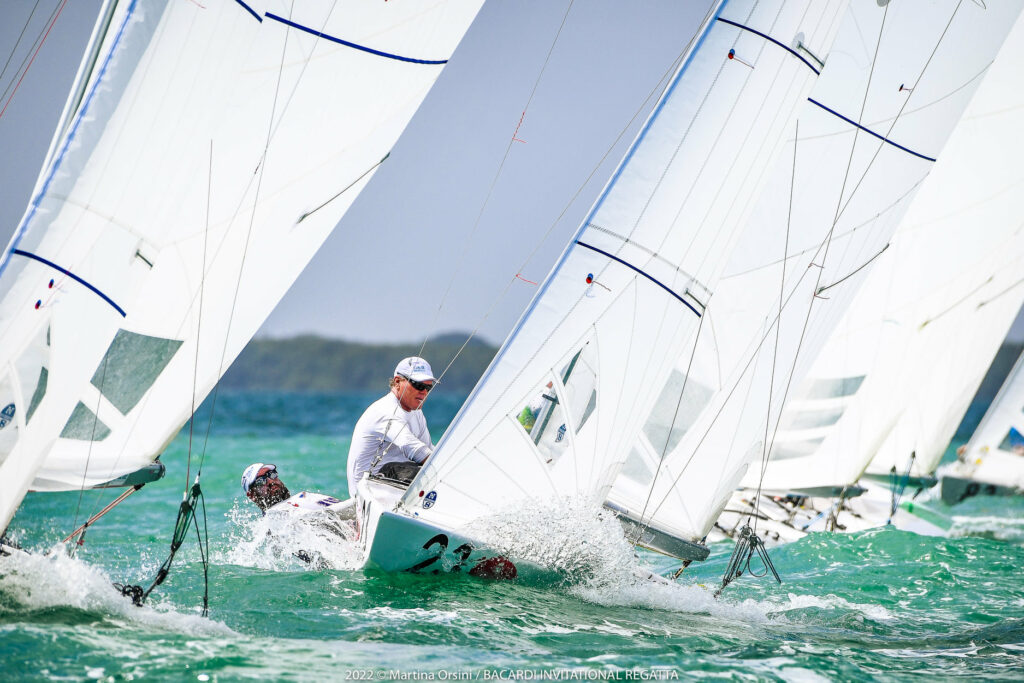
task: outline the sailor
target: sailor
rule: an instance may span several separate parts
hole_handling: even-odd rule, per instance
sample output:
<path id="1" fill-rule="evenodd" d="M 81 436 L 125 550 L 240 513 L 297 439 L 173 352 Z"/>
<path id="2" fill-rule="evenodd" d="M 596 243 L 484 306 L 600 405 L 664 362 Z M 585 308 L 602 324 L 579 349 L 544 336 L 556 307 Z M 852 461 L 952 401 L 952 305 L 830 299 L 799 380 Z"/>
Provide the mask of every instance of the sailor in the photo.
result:
<path id="1" fill-rule="evenodd" d="M 283 511 L 288 512 L 304 512 L 326 510 L 339 514 L 351 506 L 350 501 L 341 501 L 336 498 L 322 494 L 303 491 L 292 496 L 280 477 L 275 464 L 253 463 L 244 470 L 241 480 L 242 487 L 247 497 L 257 505 L 263 513 Z"/>
<path id="2" fill-rule="evenodd" d="M 354 499 L 357 485 L 367 472 L 406 484 L 410 483 L 434 449 L 421 407 L 437 381 L 428 362 L 420 357 L 408 357 L 399 362 L 390 381 L 390 391 L 383 397 L 371 404 L 362 415 L 355 426 L 348 457 L 347 475 L 350 494 Z"/>
<path id="3" fill-rule="evenodd" d="M 244 470 L 241 480 L 242 487 L 247 497 L 257 505 L 265 516 L 287 515 L 286 519 L 297 519 L 313 528 L 321 529 L 332 535 L 348 540 L 355 538 L 355 515 L 354 500 L 341 501 L 333 497 L 305 491 L 290 496 L 287 488 L 279 477 L 276 466 L 272 464 L 253 463 Z M 315 568 L 329 568 L 330 564 L 319 552 L 300 549 L 290 553 Z M 273 545 L 275 554 L 281 552 L 280 546 Z M 268 528 L 267 538 L 275 537 Z"/>
<path id="4" fill-rule="evenodd" d="M 272 464 L 254 463 L 247 467 L 242 474 L 241 481 L 242 488 L 248 498 L 256 504 L 264 514 L 271 507 L 286 500 L 290 497 L 290 492 L 279 477 L 276 466 Z"/>

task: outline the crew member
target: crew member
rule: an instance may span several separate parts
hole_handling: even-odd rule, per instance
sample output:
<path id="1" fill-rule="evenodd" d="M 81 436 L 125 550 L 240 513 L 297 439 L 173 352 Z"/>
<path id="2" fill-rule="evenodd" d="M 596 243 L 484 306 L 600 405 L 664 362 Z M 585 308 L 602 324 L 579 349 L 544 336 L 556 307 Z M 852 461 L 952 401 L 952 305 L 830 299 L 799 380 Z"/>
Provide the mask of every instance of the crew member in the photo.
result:
<path id="1" fill-rule="evenodd" d="M 359 419 L 355 427 L 348 457 L 347 475 L 350 494 L 354 499 L 357 485 L 367 472 L 406 484 L 410 483 L 434 449 L 421 407 L 437 381 L 428 362 L 418 357 L 408 357 L 397 364 L 390 383 L 390 392 L 370 405 Z"/>
<path id="2" fill-rule="evenodd" d="M 290 497 L 290 492 L 279 477 L 276 466 L 272 464 L 254 463 L 247 467 L 242 474 L 241 481 L 242 488 L 248 498 L 256 504 L 264 514 L 271 507 L 286 500 Z"/>

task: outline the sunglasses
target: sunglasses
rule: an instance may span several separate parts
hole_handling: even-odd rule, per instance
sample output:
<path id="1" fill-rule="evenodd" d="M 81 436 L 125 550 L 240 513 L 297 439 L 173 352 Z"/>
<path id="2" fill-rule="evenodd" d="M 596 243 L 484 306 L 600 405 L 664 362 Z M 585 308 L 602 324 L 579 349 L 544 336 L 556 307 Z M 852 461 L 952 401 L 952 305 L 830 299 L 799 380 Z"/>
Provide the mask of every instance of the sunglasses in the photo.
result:
<path id="1" fill-rule="evenodd" d="M 429 393 L 434 386 L 435 385 L 413 380 L 408 377 L 401 375 L 415 390 L 420 391 L 425 391 Z"/>
<path id="2" fill-rule="evenodd" d="M 278 479 L 278 474 L 276 470 L 272 470 L 268 472 L 255 478 L 251 484 L 250 488 L 258 485 L 261 486 L 266 485 L 270 479 Z"/>

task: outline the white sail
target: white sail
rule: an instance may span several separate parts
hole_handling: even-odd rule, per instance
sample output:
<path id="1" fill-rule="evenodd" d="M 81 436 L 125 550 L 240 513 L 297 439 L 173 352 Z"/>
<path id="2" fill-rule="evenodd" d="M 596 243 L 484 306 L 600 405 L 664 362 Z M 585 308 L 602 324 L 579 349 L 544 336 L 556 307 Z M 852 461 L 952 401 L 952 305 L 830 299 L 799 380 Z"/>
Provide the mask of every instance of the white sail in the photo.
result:
<path id="1" fill-rule="evenodd" d="M 953 496 L 947 494 L 948 483 L 943 479 L 943 498 L 951 503 L 957 502 L 967 495 L 1002 492 L 998 487 L 1024 492 L 1024 354 L 1016 363 L 956 463 L 946 471 L 944 467 L 943 475 L 983 485 L 991 485 L 992 491 L 980 486 L 972 490 L 964 488 L 964 492 Z"/>
<path id="2" fill-rule="evenodd" d="M 482 0 L 421 3 L 359 3 L 258 1 L 198 3 L 137 0 L 117 4 L 82 99 L 0 266 L 0 402 L 11 412 L 0 453 L 0 528 L 5 527 L 29 484 L 41 490 L 99 485 L 142 467 L 157 457 L 262 323 L 384 159 L 472 21 Z"/>
<path id="3" fill-rule="evenodd" d="M 691 25 L 680 28 L 681 40 L 690 42 L 682 64 L 621 165 L 400 505 L 424 521 L 449 529 L 525 501 L 581 496 L 601 501 L 672 366 L 695 335 L 708 300 L 739 233 L 748 221 L 772 160 L 818 73 L 813 55 L 827 52 L 845 6 L 843 2 L 733 2 L 695 5 Z"/>
<path id="4" fill-rule="evenodd" d="M 1024 172 L 1019 165 L 1024 143 L 1016 133 L 1023 121 L 1024 89 L 1019 88 L 1024 22 L 1019 20 L 1000 53 L 888 249 L 877 262 L 864 288 L 823 350 L 800 391 L 787 406 L 763 486 L 772 491 L 840 489 L 857 481 L 866 470 L 887 478 L 893 467 L 901 475 L 926 476 L 933 472 L 1024 299 L 1020 265 L 1024 260 L 1024 234 L 1019 217 L 1024 209 Z M 748 477 L 744 485 L 755 488 L 758 478 Z"/>
<path id="5" fill-rule="evenodd" d="M 699 540 L 707 533 L 744 473 L 757 484 L 761 461 L 776 436 L 781 411 L 896 228 L 970 98 L 979 74 L 988 65 L 1020 10 L 1019 3 L 986 9 L 970 3 L 945 2 L 927 4 L 853 3 L 810 98 L 789 129 L 788 149 L 770 174 L 772 179 L 711 301 L 700 337 L 681 356 L 608 500 L 616 509 L 655 528 L 684 539 Z"/>

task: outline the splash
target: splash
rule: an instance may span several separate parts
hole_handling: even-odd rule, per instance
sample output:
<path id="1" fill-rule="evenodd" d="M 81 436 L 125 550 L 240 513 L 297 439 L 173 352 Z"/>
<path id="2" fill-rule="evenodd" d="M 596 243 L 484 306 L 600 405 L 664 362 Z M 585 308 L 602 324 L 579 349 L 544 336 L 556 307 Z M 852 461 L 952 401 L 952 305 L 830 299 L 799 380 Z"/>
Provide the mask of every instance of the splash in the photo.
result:
<path id="1" fill-rule="evenodd" d="M 609 584 L 616 585 L 636 580 L 635 575 L 641 568 L 632 548 L 624 538 L 622 528 L 614 515 L 586 499 L 568 499 L 535 501 L 473 521 L 465 529 L 466 535 L 477 540 L 509 557 L 527 560 L 564 577 L 568 584 L 598 586 Z"/>
<path id="2" fill-rule="evenodd" d="M 948 533 L 949 538 L 976 536 L 1020 544 L 1024 542 L 1024 520 L 993 516 L 979 516 L 975 517 L 959 516 L 953 516 L 953 524 Z"/>
<path id="3" fill-rule="evenodd" d="M 361 554 L 355 542 L 354 528 L 348 523 L 337 519 L 327 511 L 315 511 L 307 514 L 277 513 L 261 516 L 250 506 L 241 507 L 237 502 L 226 515 L 229 522 L 225 549 L 214 555 L 217 562 L 268 570 L 281 571 L 336 569 L 358 569 L 362 563 Z"/>
<path id="4" fill-rule="evenodd" d="M 136 607 L 116 590 L 111 579 L 103 570 L 66 554 L 63 547 L 58 545 L 47 554 L 15 552 L 0 559 L 0 614 L 67 608 L 100 615 L 119 621 L 124 620 L 167 631 L 219 636 L 235 634 L 227 625 L 193 614 L 184 614 L 175 610 L 174 606 L 166 602 L 150 603 L 143 607 Z"/>

